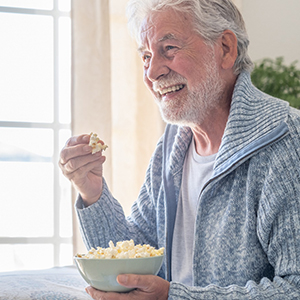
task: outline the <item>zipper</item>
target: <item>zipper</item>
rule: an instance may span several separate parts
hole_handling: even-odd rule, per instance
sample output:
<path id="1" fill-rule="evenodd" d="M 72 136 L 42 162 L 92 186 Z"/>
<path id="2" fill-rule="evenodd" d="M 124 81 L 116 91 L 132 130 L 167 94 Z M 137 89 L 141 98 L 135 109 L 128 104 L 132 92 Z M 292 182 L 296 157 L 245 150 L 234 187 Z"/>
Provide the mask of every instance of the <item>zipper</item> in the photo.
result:
<path id="1" fill-rule="evenodd" d="M 215 173 L 211 179 L 204 185 L 199 195 L 198 201 L 203 191 L 207 186 L 209 184 L 213 181 L 220 177 L 222 178 L 231 172 L 240 165 L 256 153 L 276 142 L 277 142 L 289 134 L 289 130 L 287 124 L 283 122 L 282 124 L 266 135 L 254 141 L 247 146 L 243 149 L 242 149 L 229 159 L 229 162 L 222 169 L 221 167 L 219 172 L 218 168 Z"/>

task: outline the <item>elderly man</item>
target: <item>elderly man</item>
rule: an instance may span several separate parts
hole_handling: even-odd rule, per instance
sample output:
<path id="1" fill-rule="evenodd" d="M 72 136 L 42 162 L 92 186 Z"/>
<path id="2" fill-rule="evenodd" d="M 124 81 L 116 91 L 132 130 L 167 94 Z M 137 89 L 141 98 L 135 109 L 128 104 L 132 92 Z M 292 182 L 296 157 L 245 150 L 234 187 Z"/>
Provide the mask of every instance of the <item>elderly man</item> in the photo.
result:
<path id="1" fill-rule="evenodd" d="M 113 198 L 102 176 L 102 165 L 106 158 L 100 154 L 92 155 L 88 145 L 89 137 L 85 135 L 71 138 L 61 153 L 60 165 L 64 173 L 73 183 L 80 193 L 76 207 L 85 242 L 87 247 L 106 246 L 110 240 L 117 241 L 131 238 L 137 243 L 145 243 L 166 248 L 166 259 L 158 276 L 123 275 L 118 277 L 119 284 L 137 289 L 127 294 L 106 293 L 89 287 L 87 291 L 95 299 L 281 299 L 300 299 L 300 114 L 285 102 L 262 93 L 251 84 L 250 75 L 252 64 L 247 54 L 248 40 L 242 17 L 230 0 L 132 0 L 128 6 L 129 24 L 139 44 L 139 52 L 144 63 L 144 81 L 155 98 L 164 119 L 168 124 L 151 160 L 141 191 L 129 217 L 125 218 L 119 203 Z"/>

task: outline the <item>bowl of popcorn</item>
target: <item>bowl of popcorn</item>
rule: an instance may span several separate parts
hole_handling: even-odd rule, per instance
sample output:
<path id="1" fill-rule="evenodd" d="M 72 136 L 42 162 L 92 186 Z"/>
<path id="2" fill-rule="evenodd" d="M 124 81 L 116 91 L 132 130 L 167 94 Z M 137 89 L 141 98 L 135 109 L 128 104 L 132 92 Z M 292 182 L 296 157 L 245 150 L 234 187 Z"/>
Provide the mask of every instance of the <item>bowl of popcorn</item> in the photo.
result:
<path id="1" fill-rule="evenodd" d="M 132 289 L 120 285 L 116 279 L 119 274 L 157 275 L 163 262 L 164 254 L 164 248 L 156 249 L 149 245 L 135 245 L 133 240 L 129 240 L 125 241 L 117 242 L 115 246 L 111 240 L 108 248 L 97 247 L 97 249 L 92 248 L 85 254 L 77 254 L 74 258 L 75 263 L 81 275 L 86 282 L 93 287 L 102 291 L 125 292 L 132 290 Z"/>

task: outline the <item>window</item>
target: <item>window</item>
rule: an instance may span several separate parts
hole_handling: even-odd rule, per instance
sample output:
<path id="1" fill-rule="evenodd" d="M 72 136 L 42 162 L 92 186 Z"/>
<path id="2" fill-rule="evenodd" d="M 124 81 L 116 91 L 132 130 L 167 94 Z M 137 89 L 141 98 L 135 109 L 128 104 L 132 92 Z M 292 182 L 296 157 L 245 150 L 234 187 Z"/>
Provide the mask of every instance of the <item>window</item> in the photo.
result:
<path id="1" fill-rule="evenodd" d="M 71 67 L 71 25 L 70 12 L 71 0 L 0 0 L 0 108 L 0 195 L 1 199 L 0 222 L 0 271 L 9 271 L 25 269 L 37 269 L 72 264 L 72 222 L 71 189 L 69 182 L 61 175 L 58 167 L 59 151 L 71 133 L 70 95 Z"/>

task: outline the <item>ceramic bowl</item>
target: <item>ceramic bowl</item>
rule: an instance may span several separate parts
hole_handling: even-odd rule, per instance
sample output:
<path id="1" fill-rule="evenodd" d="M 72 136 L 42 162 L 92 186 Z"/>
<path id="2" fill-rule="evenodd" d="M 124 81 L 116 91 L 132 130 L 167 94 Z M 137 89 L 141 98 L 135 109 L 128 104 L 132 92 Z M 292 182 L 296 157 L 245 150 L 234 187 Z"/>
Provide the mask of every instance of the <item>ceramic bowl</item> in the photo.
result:
<path id="1" fill-rule="evenodd" d="M 160 256 L 156 256 L 144 258 L 113 259 L 90 259 L 82 258 L 75 256 L 74 259 L 76 265 L 81 275 L 88 284 L 97 289 L 105 291 L 122 292 L 127 292 L 133 289 L 127 288 L 118 284 L 116 277 L 120 274 L 129 274 L 152 275 L 157 275 L 161 267 L 163 261 L 164 255 Z"/>

